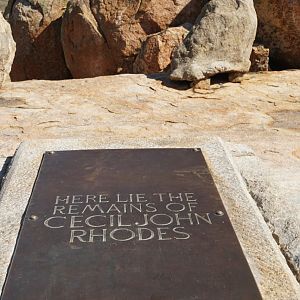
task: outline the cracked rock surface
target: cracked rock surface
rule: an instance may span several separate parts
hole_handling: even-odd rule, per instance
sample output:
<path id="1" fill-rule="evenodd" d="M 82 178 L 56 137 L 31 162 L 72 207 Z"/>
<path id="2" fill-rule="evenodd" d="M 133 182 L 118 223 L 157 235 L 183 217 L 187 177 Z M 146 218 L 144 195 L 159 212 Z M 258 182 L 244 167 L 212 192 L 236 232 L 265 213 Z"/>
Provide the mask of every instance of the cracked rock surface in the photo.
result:
<path id="1" fill-rule="evenodd" d="M 299 117 L 300 107 L 300 71 L 282 71 L 257 74 L 253 73 L 244 76 L 242 83 L 213 84 L 211 90 L 193 90 L 183 83 L 175 85 L 167 79 L 167 75 L 148 76 L 144 75 L 119 75 L 82 79 L 58 81 L 41 81 L 7 82 L 0 91 L 0 158 L 12 155 L 20 142 L 27 139 L 40 138 L 95 137 L 99 135 L 122 135 L 147 137 L 164 136 L 174 137 L 203 134 L 218 135 L 228 140 L 248 144 L 262 157 L 285 165 L 285 160 L 299 163 L 300 153 L 299 137 L 300 121 Z"/>

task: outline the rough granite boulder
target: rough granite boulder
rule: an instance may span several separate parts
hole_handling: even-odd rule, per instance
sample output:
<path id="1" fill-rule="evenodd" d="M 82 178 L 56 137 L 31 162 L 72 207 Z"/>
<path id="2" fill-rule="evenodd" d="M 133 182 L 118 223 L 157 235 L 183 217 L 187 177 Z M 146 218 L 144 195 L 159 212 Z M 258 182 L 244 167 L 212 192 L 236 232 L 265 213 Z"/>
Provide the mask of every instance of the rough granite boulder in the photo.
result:
<path id="1" fill-rule="evenodd" d="M 115 74 L 117 71 L 116 65 L 114 61 L 105 39 L 98 29 L 98 25 L 90 9 L 89 1 L 85 0 L 74 0 L 76 1 L 69 2 L 62 21 L 62 42 L 66 63 L 71 73 L 73 78 L 81 78 L 94 77 L 104 75 Z"/>
<path id="2" fill-rule="evenodd" d="M 13 36 L 16 43 L 16 56 L 12 67 L 11 78 L 13 81 L 17 81 L 31 79 L 48 79 L 52 80 L 69 78 L 70 75 L 65 62 L 61 41 L 61 17 L 67 4 L 67 0 L 11 0 L 6 11 L 5 15 L 11 25 Z"/>
<path id="3" fill-rule="evenodd" d="M 91 8 L 101 30 L 101 32 L 105 38 L 117 64 L 120 72 L 132 72 L 133 63 L 144 41 L 148 35 L 159 32 L 168 28 L 178 26 L 187 23 L 194 23 L 202 7 L 209 0 L 166 0 L 162 1 L 154 0 L 117 0 L 113 1 L 105 0 L 91 0 Z"/>
<path id="4" fill-rule="evenodd" d="M 250 65 L 250 57 L 257 27 L 257 19 L 256 14 L 252 0 L 210 0 L 203 8 L 193 28 L 180 47 L 174 53 L 174 57 L 172 61 L 172 68 L 171 79 L 178 80 L 199 81 L 220 73 L 241 72 L 241 73 L 249 71 Z"/>
<path id="5" fill-rule="evenodd" d="M 172 54 L 175 48 L 179 46 L 188 33 L 190 28 L 191 28 L 191 24 L 186 24 L 182 26 L 170 28 L 159 33 L 151 35 L 149 35 L 142 45 L 141 49 L 134 63 L 133 68 L 133 73 L 141 73 L 146 74 L 157 73 L 163 71 L 170 65 L 171 61 Z"/>
<path id="6" fill-rule="evenodd" d="M 280 68 L 300 68 L 300 0 L 254 0 L 256 10 L 258 17 L 258 21 L 257 42 L 262 44 L 270 49 L 270 57 L 271 67 Z"/>
<path id="7" fill-rule="evenodd" d="M 16 46 L 12 36 L 11 30 L 9 24 L 6 22 L 1 13 L 0 14 L 0 89 L 2 85 L 2 84 L 9 79 L 9 75 L 13 61 L 15 53 Z"/>

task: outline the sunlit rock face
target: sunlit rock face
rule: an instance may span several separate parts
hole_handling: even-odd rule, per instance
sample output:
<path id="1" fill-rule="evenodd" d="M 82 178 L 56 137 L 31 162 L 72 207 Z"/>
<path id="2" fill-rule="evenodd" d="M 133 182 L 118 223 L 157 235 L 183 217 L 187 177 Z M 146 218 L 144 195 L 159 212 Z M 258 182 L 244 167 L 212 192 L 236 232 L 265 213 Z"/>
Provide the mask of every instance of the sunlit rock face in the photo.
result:
<path id="1" fill-rule="evenodd" d="M 8 23 L 6 22 L 1 13 L 0 14 L 0 88 L 5 81 L 9 80 L 9 75 L 11 68 L 12 63 L 14 58 L 16 46 L 12 36 L 10 27 Z"/>
<path id="2" fill-rule="evenodd" d="M 180 80 L 197 81 L 208 78 L 218 73 L 241 72 L 245 72 L 249 71 L 250 65 L 250 57 L 257 27 L 257 18 L 252 0 L 235 1 L 233 0 L 212 0 L 203 8 L 193 28 L 180 47 L 175 52 L 172 64 L 171 80 Z"/>
<path id="3" fill-rule="evenodd" d="M 254 0 L 259 22 L 258 24 L 257 41 L 270 49 L 271 67 L 282 69 L 291 68 L 300 68 L 300 0 Z"/>

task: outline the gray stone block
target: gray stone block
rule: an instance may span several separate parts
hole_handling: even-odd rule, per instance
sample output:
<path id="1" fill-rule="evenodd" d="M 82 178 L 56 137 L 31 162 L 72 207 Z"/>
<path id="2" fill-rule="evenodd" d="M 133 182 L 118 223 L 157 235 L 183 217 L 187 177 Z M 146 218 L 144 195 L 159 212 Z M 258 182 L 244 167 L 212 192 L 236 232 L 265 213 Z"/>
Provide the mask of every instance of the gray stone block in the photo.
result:
<path id="1" fill-rule="evenodd" d="M 264 299 L 296 299 L 300 299 L 299 286 L 277 245 L 255 202 L 248 193 L 246 185 L 234 164 L 230 155 L 223 142 L 219 139 L 200 138 L 173 140 L 142 140 L 130 139 L 123 141 L 104 138 L 91 140 L 35 140 L 23 143 L 19 148 L 13 160 L 13 164 L 8 173 L 0 195 L 0 286 L 3 285 L 14 249 L 23 215 L 27 205 L 43 154 L 46 151 L 112 148 L 169 148 L 184 147 L 201 148 L 232 223 L 259 288 Z"/>

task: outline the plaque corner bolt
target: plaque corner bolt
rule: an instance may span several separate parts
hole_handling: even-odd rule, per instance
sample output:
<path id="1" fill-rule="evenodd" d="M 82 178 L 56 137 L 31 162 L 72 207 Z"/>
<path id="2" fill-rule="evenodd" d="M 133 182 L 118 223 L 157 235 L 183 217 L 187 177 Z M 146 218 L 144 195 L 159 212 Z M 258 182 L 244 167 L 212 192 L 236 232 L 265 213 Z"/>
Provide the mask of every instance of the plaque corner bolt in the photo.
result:
<path id="1" fill-rule="evenodd" d="M 194 148 L 193 150 L 196 152 L 200 152 L 202 150 L 199 148 Z"/>
<path id="2" fill-rule="evenodd" d="M 38 218 L 39 217 L 35 215 L 31 215 L 29 218 L 29 220 L 34 221 L 36 221 Z"/>
<path id="3" fill-rule="evenodd" d="M 219 210 L 220 211 L 216 211 L 215 214 L 215 215 L 220 216 L 224 216 L 224 212 Z"/>

